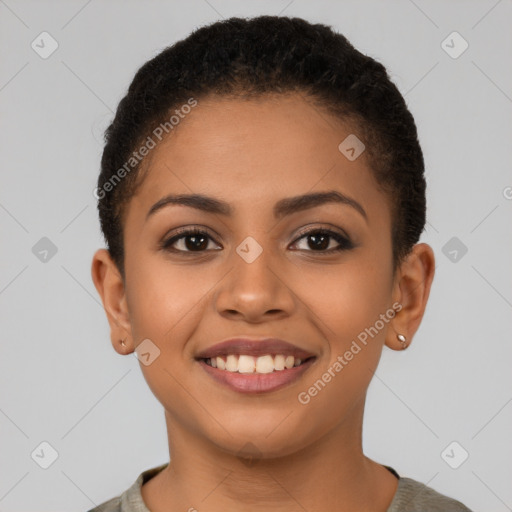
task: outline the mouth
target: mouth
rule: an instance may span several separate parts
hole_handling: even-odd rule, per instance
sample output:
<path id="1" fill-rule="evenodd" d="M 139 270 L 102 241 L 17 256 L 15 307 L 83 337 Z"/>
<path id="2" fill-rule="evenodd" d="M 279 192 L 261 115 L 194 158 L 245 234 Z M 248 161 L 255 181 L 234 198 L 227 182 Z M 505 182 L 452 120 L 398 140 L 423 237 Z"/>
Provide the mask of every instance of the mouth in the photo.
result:
<path id="1" fill-rule="evenodd" d="M 312 365 L 317 358 L 314 354 L 282 340 L 268 339 L 257 341 L 244 338 L 226 340 L 201 352 L 194 358 L 213 379 L 237 392 L 246 393 L 260 393 L 274 391 L 294 382 Z"/>
<path id="2" fill-rule="evenodd" d="M 267 374 L 286 370 L 303 365 L 308 361 L 314 358 L 314 355 L 303 360 L 292 355 L 276 354 L 277 355 L 268 354 L 257 357 L 245 354 L 230 354 L 226 356 L 221 356 L 199 359 L 207 365 L 222 371 L 233 372 L 237 372 L 243 374 Z"/>

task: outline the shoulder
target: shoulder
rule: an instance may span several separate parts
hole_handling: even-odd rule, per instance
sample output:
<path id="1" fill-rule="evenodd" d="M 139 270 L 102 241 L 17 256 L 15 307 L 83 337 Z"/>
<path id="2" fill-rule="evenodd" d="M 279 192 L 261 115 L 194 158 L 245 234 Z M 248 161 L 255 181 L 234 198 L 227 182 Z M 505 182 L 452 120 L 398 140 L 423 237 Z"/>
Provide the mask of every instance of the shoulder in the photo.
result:
<path id="1" fill-rule="evenodd" d="M 88 511 L 86 512 L 122 512 L 121 505 L 121 497 L 117 496 Z"/>
<path id="2" fill-rule="evenodd" d="M 410 478 L 400 477 L 397 490 L 393 500 L 387 512 L 473 512 L 459 501 L 442 494 L 420 482 Z"/>
<path id="3" fill-rule="evenodd" d="M 141 490 L 142 485 L 161 471 L 169 464 L 166 463 L 159 466 L 151 468 L 142 472 L 131 486 L 120 495 L 105 502 L 86 512 L 149 512 L 142 499 Z"/>

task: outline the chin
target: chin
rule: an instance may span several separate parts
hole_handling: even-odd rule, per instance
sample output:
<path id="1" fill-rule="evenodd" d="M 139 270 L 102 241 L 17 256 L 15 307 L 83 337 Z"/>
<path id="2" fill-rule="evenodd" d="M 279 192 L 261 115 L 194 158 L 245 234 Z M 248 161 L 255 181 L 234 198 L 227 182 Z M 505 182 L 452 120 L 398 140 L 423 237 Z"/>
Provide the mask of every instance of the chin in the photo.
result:
<path id="1" fill-rule="evenodd" d="M 248 424 L 246 417 L 243 424 L 237 425 L 229 422 L 228 433 L 220 427 L 214 432 L 205 432 L 206 438 L 224 452 L 244 458 L 257 459 L 270 459 L 288 456 L 299 451 L 308 445 L 304 429 L 292 422 L 286 424 L 288 420 L 283 420 L 284 415 L 281 410 L 278 420 L 273 422 L 265 421 L 265 425 L 253 422 Z"/>

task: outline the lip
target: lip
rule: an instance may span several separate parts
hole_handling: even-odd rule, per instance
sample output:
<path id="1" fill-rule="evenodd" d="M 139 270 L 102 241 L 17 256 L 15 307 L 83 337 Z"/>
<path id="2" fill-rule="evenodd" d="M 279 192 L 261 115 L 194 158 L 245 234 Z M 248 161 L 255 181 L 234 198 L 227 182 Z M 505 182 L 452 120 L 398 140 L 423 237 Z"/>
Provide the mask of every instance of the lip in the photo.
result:
<path id="1" fill-rule="evenodd" d="M 197 353 L 195 358 L 205 372 L 218 382 L 239 393 L 263 393 L 277 390 L 292 383 L 301 377 L 317 359 L 317 355 L 309 351 L 284 340 L 276 338 L 259 338 L 237 337 L 228 339 L 213 345 Z M 205 360 L 214 357 L 222 357 L 230 354 L 237 355 L 243 354 L 255 357 L 281 354 L 285 356 L 293 356 L 304 361 L 301 365 L 288 369 L 278 370 L 265 374 L 232 372 L 215 368 L 207 364 Z"/>
<path id="2" fill-rule="evenodd" d="M 278 390 L 290 384 L 299 379 L 316 360 L 316 357 L 312 357 L 299 366 L 266 374 L 257 374 L 255 373 L 247 374 L 229 371 L 211 367 L 202 359 L 198 361 L 201 367 L 214 379 L 232 390 L 240 393 L 251 394 L 264 393 Z"/>
<path id="3" fill-rule="evenodd" d="M 204 359 L 221 356 L 226 356 L 230 354 L 239 355 L 243 354 L 257 357 L 269 354 L 273 356 L 278 354 L 282 354 L 286 356 L 291 355 L 304 360 L 317 355 L 284 340 L 276 338 L 264 338 L 260 339 L 241 337 L 228 339 L 207 348 L 201 351 L 195 356 L 196 360 Z"/>

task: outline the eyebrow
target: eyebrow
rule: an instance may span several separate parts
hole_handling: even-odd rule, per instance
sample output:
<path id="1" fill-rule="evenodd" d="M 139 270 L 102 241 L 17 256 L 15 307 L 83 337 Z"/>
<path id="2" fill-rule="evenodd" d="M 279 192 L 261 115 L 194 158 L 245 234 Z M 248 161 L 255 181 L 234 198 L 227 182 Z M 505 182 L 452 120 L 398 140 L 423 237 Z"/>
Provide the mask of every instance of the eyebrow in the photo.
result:
<path id="1" fill-rule="evenodd" d="M 279 200 L 275 205 L 273 209 L 274 218 L 280 219 L 286 216 L 318 206 L 329 203 L 335 203 L 347 205 L 353 208 L 357 211 L 368 221 L 367 214 L 361 204 L 354 199 L 345 195 L 340 192 L 331 190 L 331 191 L 311 193 Z M 197 209 L 212 214 L 219 214 L 225 216 L 231 216 L 233 212 L 231 205 L 227 202 L 200 194 L 170 194 L 157 201 L 150 209 L 147 214 L 146 220 L 155 213 L 161 209 L 169 205 L 182 205 Z"/>

